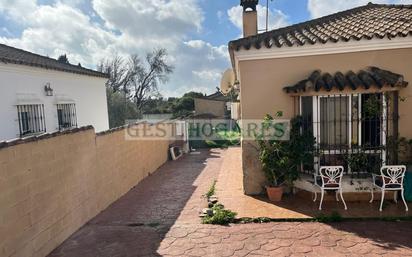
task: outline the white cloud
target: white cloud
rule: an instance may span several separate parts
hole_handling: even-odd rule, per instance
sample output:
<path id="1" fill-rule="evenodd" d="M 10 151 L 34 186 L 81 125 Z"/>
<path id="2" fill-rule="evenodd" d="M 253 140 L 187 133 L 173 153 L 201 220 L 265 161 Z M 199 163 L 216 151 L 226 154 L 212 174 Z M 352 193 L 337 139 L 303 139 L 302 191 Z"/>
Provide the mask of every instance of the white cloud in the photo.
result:
<path id="1" fill-rule="evenodd" d="M 167 1 L 159 0 L 155 1 L 151 0 L 141 0 L 137 1 L 131 0 L 94 0 L 93 6 L 98 15 L 105 21 L 108 28 L 119 30 L 122 32 L 138 37 L 155 39 L 162 43 L 166 38 L 174 40 L 179 39 L 185 35 L 189 31 L 194 29 L 200 32 L 202 22 L 204 18 L 201 10 L 198 6 L 196 0 L 173 0 Z"/>
<path id="2" fill-rule="evenodd" d="M 229 19 L 238 29 L 242 30 L 243 28 L 242 24 L 243 24 L 242 18 L 243 8 L 240 6 L 235 6 L 231 8 L 227 11 L 227 12 Z"/>
<path id="3" fill-rule="evenodd" d="M 70 62 L 75 64 L 81 62 L 83 66 L 93 68 L 102 58 L 106 58 L 115 54 L 124 55 L 136 53 L 143 57 L 147 52 L 160 47 L 167 48 L 170 55 L 169 60 L 175 67 L 175 71 L 167 84 L 161 87 L 161 93 L 167 96 L 180 96 L 188 90 L 200 90 L 206 93 L 214 92 L 217 85 L 216 76 L 219 69 L 223 70 L 230 65 L 226 46 L 215 46 L 207 42 L 199 40 L 190 40 L 189 34 L 193 35 L 202 31 L 203 14 L 197 0 L 141 0 L 137 1 L 129 0 L 93 0 L 92 5 L 94 15 L 98 16 L 101 22 L 97 23 L 95 18 L 83 12 L 81 8 L 82 0 L 77 0 L 68 4 L 67 0 L 58 0 L 50 5 L 38 5 L 35 0 L 0 0 L 0 15 L 5 15 L 13 22 L 23 27 L 23 32 L 18 37 L 6 36 L 0 37 L 0 42 L 52 57 L 57 58 L 60 54 L 67 53 Z M 196 74 L 191 71 L 201 72 Z"/>
<path id="4" fill-rule="evenodd" d="M 2 12 L 6 12 L 6 17 L 15 21 L 17 21 L 20 23 L 27 21 L 28 15 L 33 12 L 36 8 L 36 0 L 1 0 L 0 3 L 0 13 Z"/>
<path id="5" fill-rule="evenodd" d="M 53 6 L 37 6 L 33 12 L 27 15 L 26 23 L 29 25 L 23 31 L 21 37 L 17 38 L 0 38 L 4 43 L 53 57 L 56 57 L 63 53 L 67 53 L 69 59 L 74 63 L 80 62 L 85 65 L 94 66 L 98 61 L 109 53 L 118 39 L 116 36 L 108 32 L 91 22 L 89 17 L 85 15 L 78 10 L 63 4 L 59 3 Z"/>
<path id="6" fill-rule="evenodd" d="M 176 69 L 173 76 L 174 84 L 180 85 L 174 90 L 167 85 L 162 87 L 162 92 L 168 92 L 168 95 L 179 96 L 183 95 L 186 91 L 198 91 L 206 93 L 211 93 L 215 92 L 220 83 L 221 73 L 230 65 L 227 46 L 214 46 L 207 42 L 200 40 L 189 40 L 178 46 L 177 52 L 180 53 L 174 62 Z"/>
<path id="7" fill-rule="evenodd" d="M 269 9 L 269 30 L 279 28 L 289 25 L 288 18 L 281 10 L 273 9 Z M 242 16 L 243 12 L 243 8 L 240 6 L 234 6 L 227 11 L 228 16 L 230 21 L 241 31 L 243 30 L 243 20 Z M 265 29 L 266 23 L 266 12 L 267 8 L 261 5 L 257 5 L 258 19 L 258 24 L 259 30 Z"/>
<path id="8" fill-rule="evenodd" d="M 78 7 L 85 3 L 88 0 L 57 0 L 58 3 L 62 3 L 73 7 Z"/>
<path id="9" fill-rule="evenodd" d="M 218 10 L 220 11 L 217 11 L 216 15 L 219 21 L 219 23 L 222 23 L 224 15 L 224 12 L 222 10 Z"/>
<path id="10" fill-rule="evenodd" d="M 201 79 L 206 79 L 206 80 L 218 82 L 220 79 L 222 75 L 222 72 L 219 70 L 203 70 L 199 71 L 192 71 L 192 73 L 196 76 Z"/>
<path id="11" fill-rule="evenodd" d="M 309 11 L 312 18 L 316 18 L 348 9 L 363 5 L 365 5 L 372 0 L 333 0 L 335 1 L 327 0 L 308 0 L 308 4 L 307 6 Z M 380 3 L 389 4 L 387 3 L 396 4 L 412 4 L 412 0 L 376 0 L 372 3 Z"/>

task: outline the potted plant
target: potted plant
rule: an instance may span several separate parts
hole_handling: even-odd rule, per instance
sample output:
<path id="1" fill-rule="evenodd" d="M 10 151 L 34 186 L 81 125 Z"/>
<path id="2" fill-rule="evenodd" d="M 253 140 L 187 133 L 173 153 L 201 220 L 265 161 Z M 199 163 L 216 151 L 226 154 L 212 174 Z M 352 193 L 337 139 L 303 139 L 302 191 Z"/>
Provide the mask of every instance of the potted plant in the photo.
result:
<path id="1" fill-rule="evenodd" d="M 287 182 L 288 179 L 287 174 L 291 171 L 295 170 L 295 166 L 293 162 L 288 155 L 287 146 L 285 142 L 275 141 L 271 142 L 262 140 L 260 143 L 260 151 L 259 158 L 262 164 L 262 168 L 265 174 L 268 184 L 266 187 L 266 189 L 268 196 L 271 201 L 280 201 L 282 197 L 283 193 L 283 187 Z"/>
<path id="2" fill-rule="evenodd" d="M 290 139 L 287 141 L 280 141 L 270 137 L 261 135 L 257 135 L 257 142 L 259 146 L 259 159 L 261 162 L 267 181 L 266 191 L 269 199 L 272 201 L 281 201 L 284 190 L 284 188 L 292 188 L 294 182 L 299 176 L 299 168 L 303 165 L 309 162 L 313 162 L 312 150 L 315 140 L 309 131 L 302 131 L 302 117 L 297 117 L 291 120 Z M 274 120 L 272 116 L 266 115 L 264 119 L 263 128 L 267 128 L 272 126 Z M 281 112 L 277 112 L 277 117 L 281 117 Z"/>

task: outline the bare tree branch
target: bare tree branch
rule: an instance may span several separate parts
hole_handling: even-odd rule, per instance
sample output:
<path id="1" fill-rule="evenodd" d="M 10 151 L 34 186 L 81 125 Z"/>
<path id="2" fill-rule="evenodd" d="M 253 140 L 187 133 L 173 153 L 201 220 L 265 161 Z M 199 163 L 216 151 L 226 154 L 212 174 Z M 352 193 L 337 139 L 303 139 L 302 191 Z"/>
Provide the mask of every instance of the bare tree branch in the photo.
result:
<path id="1" fill-rule="evenodd" d="M 143 106 L 146 99 L 153 93 L 157 93 L 159 84 L 167 82 L 168 77 L 173 71 L 174 67 L 168 64 L 166 60 L 167 58 L 167 53 L 166 49 L 158 49 L 146 55 L 146 65 L 141 65 L 135 68 L 136 72 L 135 77 L 132 81 L 132 84 L 134 84 L 134 99 L 137 109 L 141 110 Z"/>
<path id="2" fill-rule="evenodd" d="M 141 111 L 147 99 L 154 94 L 158 94 L 158 86 L 163 83 L 167 82 L 169 76 L 175 68 L 167 63 L 167 53 L 166 49 L 158 49 L 147 54 L 144 62 L 140 59 L 138 55 L 131 55 L 126 62 L 122 57 L 115 55 L 112 59 L 102 60 L 98 66 L 99 71 L 109 74 L 109 78 L 105 86 L 113 92 L 123 92 L 125 99 L 125 101 L 129 99 L 133 101 L 138 111 Z"/>
<path id="3" fill-rule="evenodd" d="M 109 78 L 105 86 L 110 89 L 114 92 L 122 91 L 126 96 L 130 93 L 129 85 L 134 75 L 127 65 L 122 57 L 115 55 L 112 59 L 102 60 L 100 64 L 98 65 L 97 69 L 104 73 L 109 74 Z"/>

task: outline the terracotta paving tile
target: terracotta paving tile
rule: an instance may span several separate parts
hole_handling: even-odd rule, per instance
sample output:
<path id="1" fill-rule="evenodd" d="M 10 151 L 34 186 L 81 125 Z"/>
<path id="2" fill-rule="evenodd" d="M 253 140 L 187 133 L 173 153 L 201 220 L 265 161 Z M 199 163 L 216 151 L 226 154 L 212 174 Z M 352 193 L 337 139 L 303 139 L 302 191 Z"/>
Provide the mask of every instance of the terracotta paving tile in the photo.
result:
<path id="1" fill-rule="evenodd" d="M 289 218 L 300 219 L 317 217 L 321 214 L 330 214 L 337 212 L 344 217 L 378 217 L 387 216 L 389 217 L 396 216 L 400 217 L 405 216 L 412 216 L 412 212 L 406 212 L 402 203 L 395 204 L 391 202 L 387 201 L 388 205 L 383 212 L 379 212 L 379 201 L 374 201 L 373 205 L 367 201 L 347 202 L 348 208 L 347 212 L 343 208 L 341 202 L 327 201 L 323 202 L 323 211 L 319 213 L 318 206 L 319 202 L 314 203 L 304 194 L 285 196 L 281 203 L 272 203 L 264 196 L 248 196 L 243 194 L 243 175 L 241 165 L 241 149 L 232 148 L 228 150 L 232 153 L 225 156 L 222 164 L 225 168 L 224 172 L 219 173 L 218 181 L 216 187 L 216 191 L 220 201 L 226 207 L 238 213 L 238 217 L 248 217 L 252 218 L 265 217 L 276 219 L 285 219 Z M 408 205 L 412 208 L 412 204 Z"/>
<path id="2" fill-rule="evenodd" d="M 198 257 L 203 256 L 204 256 L 208 253 L 207 252 L 205 249 L 199 248 L 196 248 L 192 249 L 188 251 L 186 251 L 185 255 L 190 256 L 196 256 L 194 257 L 200 256 Z"/>
<path id="3" fill-rule="evenodd" d="M 293 247 L 292 250 L 295 253 L 308 253 L 313 251 L 313 248 L 308 246 L 301 246 L 297 245 Z"/>
<path id="4" fill-rule="evenodd" d="M 396 222 L 364 221 L 335 223 L 277 222 L 258 224 L 234 224 L 226 226 L 202 225 L 197 214 L 207 205 L 203 196 L 216 178 L 236 176 L 229 171 L 239 165 L 239 148 L 230 148 L 226 150 L 204 150 L 195 155 L 187 155 L 175 162 L 169 162 L 143 181 L 76 232 L 48 256 L 53 257 L 120 257 L 153 256 L 277 256 L 412 256 L 412 222 Z M 225 192 L 218 188 L 218 194 L 224 194 L 229 200 L 237 196 L 239 200 L 238 208 L 245 208 L 239 211 L 253 215 L 260 212 L 278 211 L 282 217 L 295 213 L 273 204 L 257 198 L 239 196 L 238 191 L 243 192 L 236 177 L 232 177 L 233 185 L 229 187 L 235 192 Z M 250 202 L 254 209 L 245 207 Z"/>

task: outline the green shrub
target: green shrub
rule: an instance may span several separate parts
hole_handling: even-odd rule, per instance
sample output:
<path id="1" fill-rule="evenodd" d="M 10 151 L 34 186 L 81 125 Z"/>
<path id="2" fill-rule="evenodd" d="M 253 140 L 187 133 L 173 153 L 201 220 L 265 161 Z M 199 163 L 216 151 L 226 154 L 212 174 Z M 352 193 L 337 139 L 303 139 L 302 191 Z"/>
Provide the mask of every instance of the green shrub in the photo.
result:
<path id="1" fill-rule="evenodd" d="M 213 207 L 212 208 L 213 212 L 213 216 L 207 216 L 202 219 L 203 224 L 211 224 L 226 225 L 235 221 L 235 216 L 236 218 L 237 213 L 224 209 L 223 205 L 219 204 L 217 204 Z"/>
<path id="2" fill-rule="evenodd" d="M 215 194 L 215 190 L 216 182 L 217 182 L 215 179 L 208 191 L 205 195 L 205 196 L 209 198 L 210 197 Z"/>
<path id="3" fill-rule="evenodd" d="M 290 137 L 289 141 L 279 141 L 274 138 L 264 136 L 264 134 L 256 135 L 256 140 L 259 147 L 259 158 L 269 186 L 276 186 L 274 187 L 285 185 L 291 188 L 293 186 L 293 182 L 299 177 L 299 169 L 301 165 L 306 166 L 313 164 L 314 158 L 313 151 L 313 147 L 315 143 L 315 139 L 310 131 L 303 129 L 304 124 L 303 119 L 300 115 L 291 120 Z M 275 120 L 273 117 L 267 114 L 264 119 L 263 127 L 268 128 L 272 127 Z M 282 115 L 279 111 L 277 115 Z"/>

